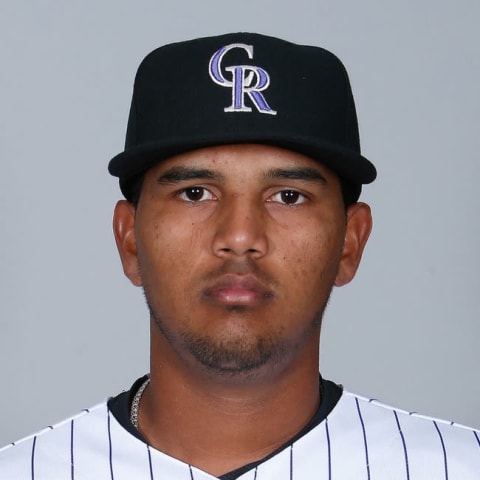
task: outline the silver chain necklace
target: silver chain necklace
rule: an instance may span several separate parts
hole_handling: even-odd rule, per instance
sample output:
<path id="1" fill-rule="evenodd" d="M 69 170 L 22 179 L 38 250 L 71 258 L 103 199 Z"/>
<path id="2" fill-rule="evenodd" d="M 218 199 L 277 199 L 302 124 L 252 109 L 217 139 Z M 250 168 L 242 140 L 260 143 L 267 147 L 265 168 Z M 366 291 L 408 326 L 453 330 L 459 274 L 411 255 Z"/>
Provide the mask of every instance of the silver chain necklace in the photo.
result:
<path id="1" fill-rule="evenodd" d="M 138 429 L 138 418 L 140 401 L 143 394 L 150 381 L 150 375 L 139 388 L 134 397 L 131 405 L 130 416 L 130 420 L 134 427 Z"/>

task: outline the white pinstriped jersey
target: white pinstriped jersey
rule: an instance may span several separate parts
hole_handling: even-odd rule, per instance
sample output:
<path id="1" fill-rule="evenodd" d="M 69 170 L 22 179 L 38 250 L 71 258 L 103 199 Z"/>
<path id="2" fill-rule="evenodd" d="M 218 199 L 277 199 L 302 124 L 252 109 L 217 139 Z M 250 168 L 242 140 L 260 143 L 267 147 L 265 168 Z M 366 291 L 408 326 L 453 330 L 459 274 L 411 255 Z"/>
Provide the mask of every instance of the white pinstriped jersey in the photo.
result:
<path id="1" fill-rule="evenodd" d="M 348 480 L 480 480 L 480 432 L 463 426 L 413 414 L 350 393 L 344 392 L 337 404 L 324 421 L 276 455 L 266 460 L 240 476 L 240 480 Z M 106 402 L 0 450 L 0 480 L 213 480 L 215 477 L 150 447 L 124 429 L 110 412 Z"/>

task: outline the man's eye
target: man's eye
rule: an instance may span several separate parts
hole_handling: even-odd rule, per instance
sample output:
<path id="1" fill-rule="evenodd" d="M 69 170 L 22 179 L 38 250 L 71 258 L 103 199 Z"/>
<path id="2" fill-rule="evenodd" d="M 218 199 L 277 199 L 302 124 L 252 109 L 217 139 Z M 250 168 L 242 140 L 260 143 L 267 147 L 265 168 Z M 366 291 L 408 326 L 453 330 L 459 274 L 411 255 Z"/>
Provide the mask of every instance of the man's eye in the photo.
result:
<path id="1" fill-rule="evenodd" d="M 192 186 L 194 187 L 189 187 L 184 189 L 180 192 L 179 197 L 183 200 L 190 202 L 199 202 L 207 200 L 212 200 L 216 197 L 208 190 L 202 187 L 196 186 Z"/>
<path id="2" fill-rule="evenodd" d="M 284 190 L 277 193 L 270 197 L 269 201 L 277 202 L 288 205 L 297 205 L 306 202 L 306 197 L 302 194 L 295 190 Z"/>

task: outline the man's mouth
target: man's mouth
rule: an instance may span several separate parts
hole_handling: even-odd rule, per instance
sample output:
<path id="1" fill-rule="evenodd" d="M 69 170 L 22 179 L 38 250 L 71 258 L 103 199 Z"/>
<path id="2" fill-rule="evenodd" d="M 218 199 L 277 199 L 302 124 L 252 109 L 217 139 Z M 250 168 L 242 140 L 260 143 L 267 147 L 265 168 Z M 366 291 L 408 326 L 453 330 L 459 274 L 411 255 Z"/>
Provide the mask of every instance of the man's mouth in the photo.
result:
<path id="1" fill-rule="evenodd" d="M 242 275 L 228 274 L 222 276 L 203 291 L 203 297 L 209 302 L 216 304 L 227 306 L 256 306 L 270 301 L 273 297 L 273 292 L 265 286 L 253 275 Z"/>

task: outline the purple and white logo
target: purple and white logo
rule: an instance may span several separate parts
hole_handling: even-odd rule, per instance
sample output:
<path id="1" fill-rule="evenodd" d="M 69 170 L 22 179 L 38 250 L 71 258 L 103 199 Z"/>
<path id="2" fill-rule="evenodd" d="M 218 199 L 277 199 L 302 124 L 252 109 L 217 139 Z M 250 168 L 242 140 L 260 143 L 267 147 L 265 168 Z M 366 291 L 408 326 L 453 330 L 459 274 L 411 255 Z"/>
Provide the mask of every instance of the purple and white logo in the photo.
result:
<path id="1" fill-rule="evenodd" d="M 228 51 L 236 48 L 240 48 L 246 51 L 249 59 L 253 59 L 253 46 L 239 43 L 235 43 L 223 47 L 216 51 L 211 58 L 209 64 L 209 72 L 210 76 L 215 83 L 221 86 L 231 88 L 232 94 L 232 104 L 228 107 L 224 108 L 224 112 L 251 112 L 253 109 L 244 104 L 246 94 L 257 109 L 261 113 L 276 115 L 276 111 L 271 109 L 261 92 L 267 89 L 270 84 L 270 78 L 267 72 L 261 67 L 249 65 L 237 65 L 224 67 L 225 72 L 229 73 L 231 78 L 227 79 L 222 70 L 222 62 L 225 55 Z"/>

